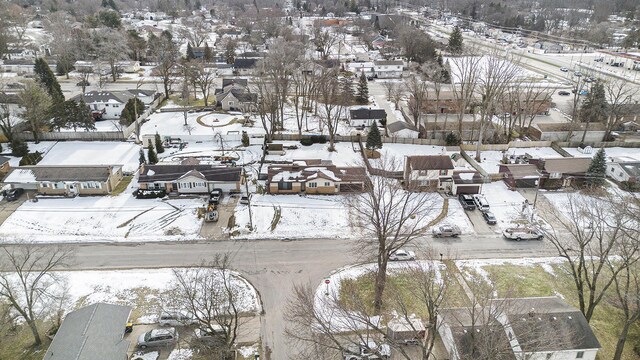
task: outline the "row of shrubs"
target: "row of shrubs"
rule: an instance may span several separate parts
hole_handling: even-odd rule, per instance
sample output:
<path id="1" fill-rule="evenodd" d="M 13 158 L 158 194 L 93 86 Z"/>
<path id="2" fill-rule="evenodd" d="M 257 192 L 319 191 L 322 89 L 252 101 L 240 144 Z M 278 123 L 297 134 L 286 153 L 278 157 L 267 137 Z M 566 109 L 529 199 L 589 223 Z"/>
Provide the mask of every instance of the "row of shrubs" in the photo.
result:
<path id="1" fill-rule="evenodd" d="M 166 195 L 166 191 L 163 189 L 156 190 L 142 189 L 138 189 L 133 192 L 133 195 L 138 199 L 145 199 L 164 198 Z"/>
<path id="2" fill-rule="evenodd" d="M 309 146 L 313 144 L 324 144 L 328 141 L 326 136 L 322 135 L 310 135 L 312 136 L 303 137 L 300 141 L 301 145 L 305 146 Z"/>

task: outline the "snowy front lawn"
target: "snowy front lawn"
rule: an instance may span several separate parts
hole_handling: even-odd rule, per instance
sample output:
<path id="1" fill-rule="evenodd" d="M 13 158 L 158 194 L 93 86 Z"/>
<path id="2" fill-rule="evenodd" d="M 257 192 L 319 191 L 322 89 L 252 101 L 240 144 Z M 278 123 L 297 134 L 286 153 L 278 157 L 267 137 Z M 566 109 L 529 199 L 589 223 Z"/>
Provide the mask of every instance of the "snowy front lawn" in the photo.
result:
<path id="1" fill-rule="evenodd" d="M 231 232 L 237 232 L 240 238 L 274 238 L 278 239 L 285 238 L 348 238 L 353 236 L 355 230 L 351 226 L 348 209 L 344 206 L 344 197 L 339 195 L 313 196 L 289 195 L 264 195 L 254 194 L 251 198 L 251 208 L 254 231 L 250 232 L 246 229 L 249 222 L 249 206 L 239 204 L 235 211 L 235 227 Z"/>
<path id="2" fill-rule="evenodd" d="M 497 226 L 498 230 L 503 230 L 507 228 L 525 225 L 529 223 L 531 217 L 528 205 L 523 212 L 523 205 L 526 199 L 518 192 L 510 190 L 502 180 L 496 182 L 484 184 L 482 192 L 490 205 L 490 210 L 495 216 L 497 220 Z"/>
<path id="3" fill-rule="evenodd" d="M 331 160 L 335 166 L 365 166 L 360 153 L 360 149 L 358 143 L 342 142 L 335 143 L 335 152 L 328 152 L 329 143 L 323 144 L 313 144 L 309 146 L 304 146 L 298 141 L 277 141 L 287 146 L 297 146 L 297 149 L 286 149 L 284 155 L 267 155 L 265 159 L 268 161 L 285 161 L 317 159 L 326 160 Z"/>
<path id="4" fill-rule="evenodd" d="M 0 225 L 0 233 L 4 241 L 66 242 L 94 242 L 105 241 L 109 242 L 182 240 L 198 238 L 201 221 L 196 214 L 196 208 L 204 206 L 203 200 L 195 199 L 162 200 L 158 199 L 137 199 L 132 196 L 131 191 L 126 191 L 118 196 L 106 196 L 63 198 L 46 198 L 40 197 L 38 202 L 25 202 Z"/>

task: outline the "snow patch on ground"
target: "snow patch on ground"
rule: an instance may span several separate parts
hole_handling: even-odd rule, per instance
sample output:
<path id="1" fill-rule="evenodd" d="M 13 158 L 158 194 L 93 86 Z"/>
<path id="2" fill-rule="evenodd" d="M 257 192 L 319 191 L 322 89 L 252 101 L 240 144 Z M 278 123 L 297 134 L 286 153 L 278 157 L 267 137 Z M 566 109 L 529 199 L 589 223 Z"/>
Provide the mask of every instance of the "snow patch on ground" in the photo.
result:
<path id="1" fill-rule="evenodd" d="M 519 192 L 510 190 L 503 181 L 494 182 L 483 184 L 483 188 L 482 192 L 490 205 L 490 210 L 495 216 L 497 220 L 497 233 L 507 228 L 525 224 L 529 222 L 530 216 L 526 215 L 527 211 L 523 212 L 523 206 L 525 199 Z"/>
<path id="2" fill-rule="evenodd" d="M 456 265 L 464 275 L 468 278 L 469 274 L 465 271 L 470 270 L 481 276 L 484 281 L 490 284 L 492 283 L 487 272 L 483 267 L 490 266 L 510 265 L 521 266 L 540 266 L 547 272 L 555 276 L 555 274 L 551 265 L 564 263 L 565 259 L 558 257 L 542 257 L 538 258 L 529 258 L 507 259 L 478 259 L 460 260 L 456 261 Z"/>
<path id="3" fill-rule="evenodd" d="M 258 345 L 253 345 L 251 346 L 245 346 L 238 348 L 238 351 L 242 357 L 247 358 L 248 358 L 258 352 Z"/>
<path id="4" fill-rule="evenodd" d="M 155 351 L 151 352 L 150 352 L 142 354 L 135 354 L 132 356 L 132 360 L 157 360 L 159 357 L 159 352 Z"/>
<path id="5" fill-rule="evenodd" d="M 192 358 L 193 356 L 193 350 L 189 349 L 174 349 L 169 355 L 167 359 L 168 360 L 188 360 Z"/>
<path id="6" fill-rule="evenodd" d="M 470 234 L 474 233 L 474 229 L 472 224 L 459 201 L 455 198 L 450 198 L 448 204 L 448 213 L 446 217 L 440 222 L 433 227 L 437 227 L 443 225 L 454 225 L 458 226 L 463 234 Z M 431 229 L 427 230 L 431 232 Z"/>
<path id="7" fill-rule="evenodd" d="M 521 156 L 528 154 L 535 158 L 560 158 L 562 156 L 550 147 L 538 147 L 534 148 L 511 148 L 505 151 L 481 151 L 481 161 L 477 163 L 489 174 L 495 174 L 499 173 L 499 166 L 504 156 L 511 157 Z M 475 152 L 468 152 L 469 156 L 475 157 Z"/>
<path id="8" fill-rule="evenodd" d="M 360 149 L 358 143 L 343 142 L 335 143 L 335 147 L 336 151 L 332 152 L 328 151 L 329 144 L 313 144 L 309 146 L 304 146 L 296 141 L 277 141 L 287 146 L 297 146 L 297 149 L 285 149 L 285 155 L 267 155 L 265 158 L 266 161 L 289 162 L 296 160 L 314 159 L 331 160 L 335 166 L 365 166 L 360 153 Z"/>

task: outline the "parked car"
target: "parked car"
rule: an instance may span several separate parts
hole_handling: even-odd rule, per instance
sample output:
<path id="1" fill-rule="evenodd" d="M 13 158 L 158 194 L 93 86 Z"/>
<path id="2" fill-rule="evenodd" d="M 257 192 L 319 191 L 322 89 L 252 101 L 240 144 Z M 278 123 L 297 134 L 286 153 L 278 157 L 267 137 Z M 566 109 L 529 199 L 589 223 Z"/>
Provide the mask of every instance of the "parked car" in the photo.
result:
<path id="1" fill-rule="evenodd" d="M 590 83 L 595 81 L 595 79 L 590 77 L 588 78 L 586 78 L 585 81 L 586 83 Z"/>
<path id="2" fill-rule="evenodd" d="M 223 190 L 221 189 L 213 189 L 210 194 L 209 203 L 210 204 L 216 204 L 216 205 L 220 203 L 223 197 Z"/>
<path id="3" fill-rule="evenodd" d="M 248 205 L 249 203 L 250 195 L 242 195 L 239 200 L 240 204 Z"/>
<path id="4" fill-rule="evenodd" d="M 465 210 L 475 210 L 476 207 L 472 196 L 467 194 L 460 194 L 459 196 L 459 200 Z"/>
<path id="5" fill-rule="evenodd" d="M 560 70 L 560 71 L 564 72 L 568 72 L 569 70 L 569 69 L 565 67 L 561 67 Z"/>
<path id="6" fill-rule="evenodd" d="M 601 58 L 595 58 L 594 61 L 597 62 L 602 62 L 604 61 L 604 57 L 599 57 Z"/>
<path id="7" fill-rule="evenodd" d="M 537 230 L 532 228 L 527 228 L 521 227 L 523 228 L 509 228 L 503 231 L 503 236 L 508 239 L 517 241 L 524 240 L 543 240 L 543 234 Z"/>
<path id="8" fill-rule="evenodd" d="M 488 211 L 484 211 L 486 212 L 482 212 L 483 217 L 488 225 L 495 225 L 497 222 L 497 220 L 492 212 Z"/>
<path id="9" fill-rule="evenodd" d="M 175 328 L 167 328 L 165 329 L 154 329 L 145 333 L 140 335 L 138 339 L 137 345 L 143 349 L 148 347 L 163 346 L 173 344 L 177 342 L 179 336 Z"/>
<path id="10" fill-rule="evenodd" d="M 193 318 L 193 316 L 187 312 L 179 310 L 172 311 L 162 311 L 159 317 L 159 325 L 164 326 L 182 326 L 191 325 L 197 323 L 197 320 Z"/>
<path id="11" fill-rule="evenodd" d="M 474 193 L 473 198 L 474 203 L 479 210 L 483 212 L 488 211 L 489 211 L 490 207 L 488 202 L 484 196 L 479 194 L 475 194 Z"/>
<path id="12" fill-rule="evenodd" d="M 7 201 L 14 201 L 18 199 L 24 192 L 24 189 L 22 188 L 15 188 L 7 190 L 5 195 L 7 199 Z"/>
<path id="13" fill-rule="evenodd" d="M 391 254 L 389 258 L 389 260 L 394 261 L 402 261 L 415 260 L 416 258 L 415 252 L 407 250 L 402 249 L 398 249 L 398 250 Z"/>
<path id="14" fill-rule="evenodd" d="M 566 91 L 562 90 L 564 91 L 560 91 L 559 90 L 558 95 L 563 96 L 569 96 L 571 93 L 568 91 Z"/>
<path id="15" fill-rule="evenodd" d="M 349 346 L 344 353 L 344 360 L 361 360 L 386 359 L 390 358 L 391 354 L 391 350 L 388 344 L 383 344 L 377 345 L 374 341 L 370 341 L 366 344 L 360 344 L 359 346 L 353 345 Z"/>
<path id="16" fill-rule="evenodd" d="M 76 86 L 90 86 L 90 83 L 86 80 L 82 80 L 77 83 L 76 82 Z"/>
<path id="17" fill-rule="evenodd" d="M 581 77 L 582 75 L 583 74 L 579 71 L 575 71 L 573 75 L 577 77 Z"/>
<path id="18" fill-rule="evenodd" d="M 217 324 L 213 324 L 215 325 L 211 325 L 211 328 L 207 327 L 202 327 L 194 329 L 195 338 L 201 341 L 209 342 L 219 339 L 224 336 L 225 332 L 223 327 Z"/>
<path id="19" fill-rule="evenodd" d="M 436 237 L 456 237 L 460 235 L 461 235 L 461 231 L 459 227 L 455 225 L 440 225 L 442 226 L 435 227 L 432 231 L 433 236 Z"/>

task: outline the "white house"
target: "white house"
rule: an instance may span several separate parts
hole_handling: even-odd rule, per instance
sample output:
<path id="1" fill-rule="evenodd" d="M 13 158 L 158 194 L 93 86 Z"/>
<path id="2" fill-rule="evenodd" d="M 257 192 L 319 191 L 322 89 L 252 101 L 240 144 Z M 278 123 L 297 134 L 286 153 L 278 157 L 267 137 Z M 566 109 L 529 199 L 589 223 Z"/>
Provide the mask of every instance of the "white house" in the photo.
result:
<path id="1" fill-rule="evenodd" d="M 79 101 L 83 98 L 85 103 L 89 106 L 93 113 L 103 113 L 98 119 L 105 120 L 116 120 L 120 119 L 121 114 L 128 100 L 134 97 L 134 95 L 125 91 L 118 92 L 96 91 L 92 91 L 87 93 L 75 96 L 72 100 Z"/>
<path id="2" fill-rule="evenodd" d="M 451 187 L 454 165 L 451 157 L 444 155 L 425 155 L 421 156 L 406 156 L 405 161 L 404 176 L 405 184 L 412 189 L 428 190 L 432 191 L 438 189 L 444 190 L 446 185 L 450 189 Z"/>
<path id="3" fill-rule="evenodd" d="M 623 158 L 614 158 L 612 163 L 607 163 L 607 168 L 606 172 L 607 176 L 619 182 L 636 182 L 640 181 L 640 162 L 636 161 L 630 161 Z"/>
<path id="4" fill-rule="evenodd" d="M 387 117 L 386 111 L 383 109 L 373 109 L 364 107 L 360 107 L 362 108 L 350 109 L 349 116 L 349 122 L 350 126 L 355 127 L 370 127 L 372 123 L 376 123 L 378 126 L 382 126 L 381 121 Z"/>
<path id="5" fill-rule="evenodd" d="M 133 96 L 138 98 L 146 106 L 148 106 L 155 100 L 157 93 L 155 90 L 137 89 L 128 89 L 127 92 L 131 94 Z"/>
<path id="6" fill-rule="evenodd" d="M 379 61 L 374 61 L 374 67 L 375 77 L 382 79 L 397 78 L 401 78 L 403 70 L 404 64 L 401 60 L 393 60 L 389 61 L 385 60 L 381 60 Z"/>
<path id="7" fill-rule="evenodd" d="M 362 73 L 364 73 L 366 77 L 371 78 L 375 76 L 374 67 L 374 63 L 372 62 L 351 62 L 346 64 L 347 66 L 348 71 L 352 72 L 358 76 Z"/>
<path id="8" fill-rule="evenodd" d="M 458 360 L 473 357 L 482 358 L 548 360 L 594 360 L 601 346 L 585 317 L 580 311 L 557 297 L 534 297 L 527 298 L 493 299 L 485 307 L 472 310 L 464 308 L 441 309 L 438 314 L 438 332 L 450 360 Z"/>
<path id="9" fill-rule="evenodd" d="M 145 165 L 140 172 L 138 183 L 140 189 L 145 189 L 158 190 L 163 189 L 168 193 L 191 194 L 206 194 L 217 188 L 227 192 L 240 190 L 242 167 L 214 167 L 211 165 Z"/>
<path id="10" fill-rule="evenodd" d="M 116 67 L 118 71 L 121 71 L 125 73 L 134 73 L 139 71 L 141 67 L 140 66 L 140 62 L 138 61 L 120 61 L 116 63 Z"/>

